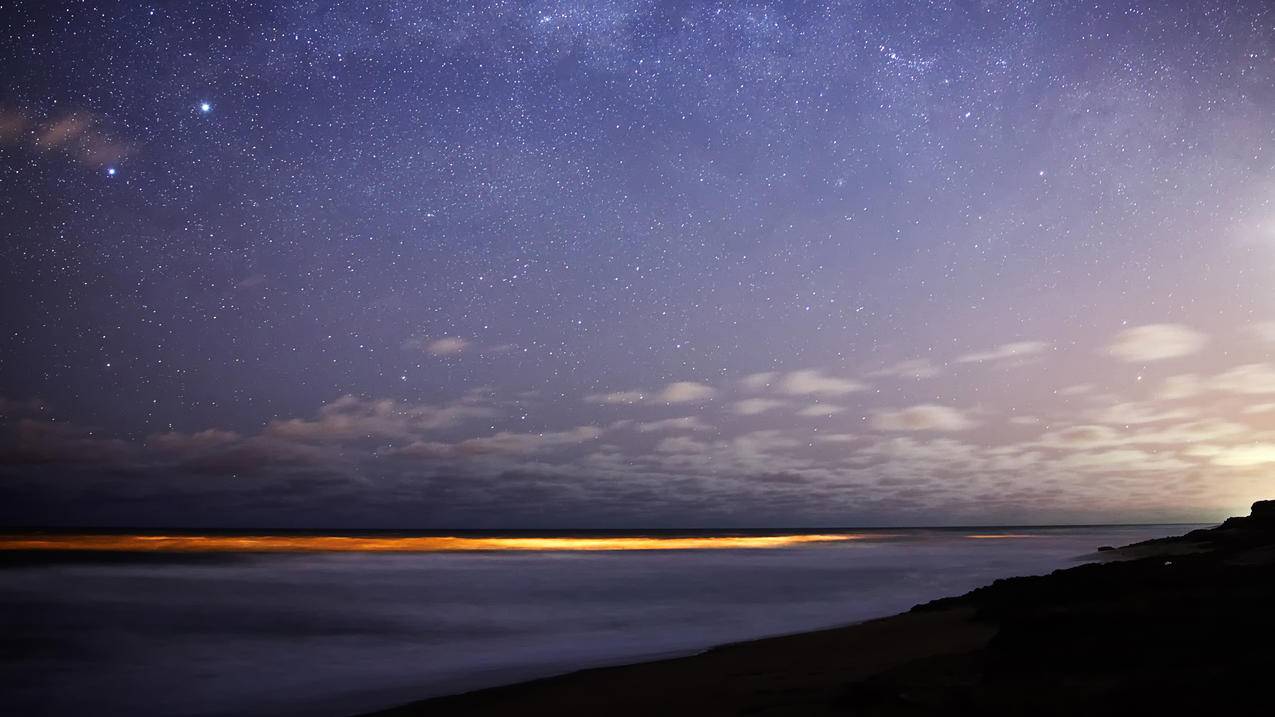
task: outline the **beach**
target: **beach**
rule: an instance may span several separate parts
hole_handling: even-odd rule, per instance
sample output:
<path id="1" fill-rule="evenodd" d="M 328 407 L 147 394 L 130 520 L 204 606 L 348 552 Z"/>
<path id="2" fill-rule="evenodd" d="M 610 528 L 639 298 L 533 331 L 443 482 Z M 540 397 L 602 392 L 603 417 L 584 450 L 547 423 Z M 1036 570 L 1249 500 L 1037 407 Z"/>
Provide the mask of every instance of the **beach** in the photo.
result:
<path id="1" fill-rule="evenodd" d="M 1275 502 L 1256 503 L 1249 518 L 1233 518 L 1220 526 L 1094 554 L 1095 561 L 1042 576 L 1005 579 L 966 594 L 919 605 L 907 613 L 843 628 L 731 645 L 686 658 L 597 670 L 422 702 L 378 713 L 379 717 L 506 714 L 607 715 L 829 715 L 1208 714 L 1263 698 L 1269 669 L 1269 648 L 1275 633 Z"/>
<path id="2" fill-rule="evenodd" d="M 804 532 L 722 531 L 458 534 L 359 532 L 344 534 L 146 532 L 82 534 L 60 530 L 0 538 L 0 617 L 0 678 L 7 703 L 20 713 L 60 717 L 99 712 L 137 717 L 304 716 L 335 717 L 587 669 L 702 653 L 717 646 L 837 627 L 900 613 L 918 603 L 966 592 L 1001 577 L 1048 573 L 1103 544 L 1129 543 L 1183 532 L 1183 526 L 853 530 L 834 533 L 847 539 L 808 541 Z"/>

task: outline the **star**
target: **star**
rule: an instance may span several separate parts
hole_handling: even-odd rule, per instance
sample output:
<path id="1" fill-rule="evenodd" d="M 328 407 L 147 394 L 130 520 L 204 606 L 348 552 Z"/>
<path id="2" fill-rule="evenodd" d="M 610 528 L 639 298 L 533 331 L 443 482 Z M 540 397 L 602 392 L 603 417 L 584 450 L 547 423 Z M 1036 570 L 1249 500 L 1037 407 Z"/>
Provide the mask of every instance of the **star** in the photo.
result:
<path id="1" fill-rule="evenodd" d="M 800 524 L 853 519 L 862 504 L 941 521 L 965 521 L 984 498 L 995 516 L 1118 515 L 1154 492 L 1156 510 L 1192 515 L 1193 488 L 1166 495 L 1155 478 L 1172 466 L 1207 476 L 1214 508 L 1250 490 L 1243 455 L 1180 451 L 1152 462 L 1149 449 L 1209 431 L 1180 418 L 1195 412 L 1226 423 L 1205 441 L 1223 451 L 1264 435 L 1266 367 L 1274 344 L 1248 327 L 1275 319 L 1270 298 L 1274 157 L 1260 48 L 1271 44 L 1270 0 L 1166 4 L 1098 44 L 1075 41 L 1123 24 L 1119 2 L 1096 0 L 1057 14 L 1046 4 L 1018 3 L 1013 13 L 951 14 L 939 3 L 754 2 L 745 7 L 669 8 L 662 4 L 467 3 L 449 10 L 412 2 L 370 15 L 352 0 L 327 0 L 323 14 L 282 2 L 277 12 L 237 13 L 223 3 L 195 3 L 175 15 L 148 1 L 122 13 L 58 13 L 54 3 L 11 3 L 21 28 L 58 27 L 0 47 L 15 99 L 0 101 L 2 197 L 5 243 L 0 284 L 31 295 L 30 306 L 0 315 L 0 390 L 0 464 L 27 423 L 12 406 L 47 401 L 49 419 L 110 428 L 109 444 L 85 444 L 78 427 L 48 427 L 75 473 L 150 471 L 204 460 L 284 495 L 268 509 L 339 521 L 347 508 L 325 500 L 331 478 L 370 502 L 349 509 L 375 522 L 403 480 L 434 460 L 484 494 L 509 470 L 550 471 L 564 492 L 539 502 L 575 521 L 622 514 L 635 526 L 698 520 L 700 500 L 663 485 L 668 465 L 707 485 L 738 449 L 748 464 L 723 508 L 740 520 Z M 104 520 L 183 520 L 190 480 L 153 483 L 155 514 L 143 516 L 122 482 L 119 497 L 83 508 Z M 652 485 L 649 504 L 574 477 L 602 467 Z M 428 513 L 449 526 L 472 515 L 470 496 L 438 490 Z M 1116 426 L 1141 422 L 1118 439 L 1125 451 L 1103 454 L 1103 428 L 1046 438 L 1047 424 Z M 60 517 L 79 493 L 51 480 L 29 504 Z M 522 523 L 521 490 L 511 484 L 483 521 Z M 1084 471 L 1130 484 L 1101 506 Z M 384 495 L 362 485 L 362 461 L 386 460 Z M 1002 431 L 1014 405 L 1032 405 L 1040 420 Z M 101 381 L 106 350 L 123 360 L 119 381 Z M 876 480 L 894 474 L 933 483 L 938 493 Z M 62 36 L 109 38 L 109 63 L 98 46 L 60 43 Z M 144 438 L 171 422 L 187 432 L 146 447 Z M 386 524 L 415 518 L 407 503 L 384 513 Z M 796 466 L 815 482 L 767 480 Z M 313 491 L 276 481 L 313 475 Z M 536 423 L 509 407 L 534 400 Z M 0 515 L 22 516 L 8 491 Z M 279 460 L 239 462 L 277 449 Z"/>

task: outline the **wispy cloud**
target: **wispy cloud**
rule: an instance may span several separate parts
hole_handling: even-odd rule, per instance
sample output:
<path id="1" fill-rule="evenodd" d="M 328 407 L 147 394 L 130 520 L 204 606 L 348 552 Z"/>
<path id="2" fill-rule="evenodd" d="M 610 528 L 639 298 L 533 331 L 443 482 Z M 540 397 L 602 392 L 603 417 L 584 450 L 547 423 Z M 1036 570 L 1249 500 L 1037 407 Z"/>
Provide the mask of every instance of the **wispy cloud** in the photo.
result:
<path id="1" fill-rule="evenodd" d="M 459 337 L 444 337 L 432 340 L 425 344 L 425 351 L 434 356 L 450 356 L 458 354 L 464 351 L 470 344 L 469 340 Z"/>
<path id="2" fill-rule="evenodd" d="M 1275 365 L 1268 363 L 1255 363 L 1238 366 L 1208 380 L 1207 386 L 1216 390 L 1237 394 L 1256 395 L 1275 394 Z"/>
<path id="3" fill-rule="evenodd" d="M 787 401 L 768 398 L 751 398 L 742 400 L 733 404 L 732 409 L 736 414 L 748 416 L 757 415 L 788 405 Z"/>
<path id="4" fill-rule="evenodd" d="M 913 379 L 923 379 L 936 377 L 944 373 L 941 368 L 928 359 L 922 358 L 902 361 L 872 372 L 868 375 L 878 377 L 893 377 Z"/>
<path id="5" fill-rule="evenodd" d="M 845 407 L 833 404 L 823 403 L 817 403 L 805 407 L 797 411 L 797 415 L 805 417 L 826 417 L 841 413 L 847 410 Z"/>
<path id="6" fill-rule="evenodd" d="M 1130 363 L 1145 363 L 1183 357 L 1199 352 L 1208 343 L 1208 336 L 1189 327 L 1179 324 L 1151 324 L 1123 330 L 1107 348 L 1108 353 L 1121 360 Z"/>
<path id="7" fill-rule="evenodd" d="M 988 350 L 964 354 L 955 359 L 959 363 L 985 363 L 1028 358 L 1042 353 L 1049 349 L 1049 344 L 1041 341 L 1020 341 L 1000 345 Z"/>
<path id="8" fill-rule="evenodd" d="M 276 420 L 268 424 L 265 430 L 267 435 L 298 441 L 347 441 L 404 438 L 422 433 L 456 426 L 470 419 L 491 417 L 496 414 L 493 408 L 473 400 L 464 400 L 442 405 L 412 404 L 391 399 L 370 399 L 347 395 L 321 407 L 316 418 Z"/>
<path id="9" fill-rule="evenodd" d="M 0 143 L 21 144 L 33 151 L 46 154 L 57 152 L 90 166 L 98 167 L 121 161 L 133 152 L 131 146 L 112 137 L 98 127 L 102 123 L 98 116 L 85 112 L 68 113 L 46 118 L 37 116 L 15 109 L 0 108 Z"/>
<path id="10" fill-rule="evenodd" d="M 828 376 L 817 370 L 809 369 L 793 371 L 784 375 L 778 379 L 777 388 L 782 393 L 797 396 L 839 396 L 855 392 L 866 390 L 869 386 L 858 381 L 851 379 Z"/>
<path id="11" fill-rule="evenodd" d="M 695 416 L 687 416 L 675 418 L 665 419 L 654 421 L 636 423 L 636 430 L 643 433 L 664 432 L 678 432 L 682 431 L 697 432 L 706 432 L 714 430 L 713 426 L 709 425 L 700 418 Z"/>
<path id="12" fill-rule="evenodd" d="M 634 389 L 602 393 L 593 393 L 585 396 L 584 400 L 589 403 L 612 405 L 653 403 L 678 404 L 687 403 L 702 403 L 713 399 L 718 393 L 716 389 L 706 384 L 690 381 L 679 381 L 670 383 L 660 389 L 653 391 Z"/>
<path id="13" fill-rule="evenodd" d="M 381 455 L 388 456 L 429 459 L 471 457 L 490 455 L 525 456 L 567 446 L 575 446 L 595 440 L 602 435 L 603 429 L 593 426 L 582 426 L 562 431 L 530 433 L 520 433 L 505 431 L 455 442 L 428 440 L 417 441 L 398 447 L 391 447 L 382 451 Z"/>
<path id="14" fill-rule="evenodd" d="M 657 396 L 657 400 L 668 403 L 678 403 L 701 402 L 711 399 L 716 393 L 716 389 L 705 384 L 688 381 L 679 381 L 667 385 Z"/>
<path id="15" fill-rule="evenodd" d="M 939 431 L 946 432 L 967 430 L 976 426 L 977 422 L 968 417 L 964 412 L 947 406 L 932 404 L 923 404 L 903 409 L 879 412 L 873 418 L 871 422 L 872 427 L 884 431 Z"/>

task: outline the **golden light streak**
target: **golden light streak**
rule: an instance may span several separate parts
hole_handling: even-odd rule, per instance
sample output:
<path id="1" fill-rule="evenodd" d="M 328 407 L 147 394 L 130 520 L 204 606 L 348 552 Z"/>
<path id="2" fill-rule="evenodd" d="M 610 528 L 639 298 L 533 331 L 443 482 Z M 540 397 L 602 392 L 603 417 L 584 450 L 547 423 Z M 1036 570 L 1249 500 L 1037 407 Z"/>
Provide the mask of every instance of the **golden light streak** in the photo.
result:
<path id="1" fill-rule="evenodd" d="M 248 535 L 82 535 L 0 535 L 0 551 L 94 551 L 127 552 L 462 552 L 481 551 L 589 551 L 743 549 L 776 548 L 800 544 L 852 540 L 865 536 L 849 534 L 821 534 L 766 536 L 638 537 L 392 537 Z"/>
<path id="2" fill-rule="evenodd" d="M 964 536 L 968 539 L 990 540 L 1001 539 L 1020 539 L 1040 537 L 1032 534 L 1018 534 L 1005 533 L 1001 534 L 971 534 Z"/>

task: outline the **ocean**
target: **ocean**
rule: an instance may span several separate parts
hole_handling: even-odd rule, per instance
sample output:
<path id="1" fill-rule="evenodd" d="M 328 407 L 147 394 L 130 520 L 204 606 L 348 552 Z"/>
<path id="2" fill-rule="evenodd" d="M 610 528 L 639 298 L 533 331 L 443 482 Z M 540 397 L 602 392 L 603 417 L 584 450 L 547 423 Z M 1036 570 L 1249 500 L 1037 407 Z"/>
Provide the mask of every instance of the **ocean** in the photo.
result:
<path id="1" fill-rule="evenodd" d="M 935 598 L 959 594 L 1002 577 L 1044 573 L 1074 564 L 1101 545 L 1118 545 L 1185 532 L 1196 525 L 1032 528 L 805 531 L 854 539 L 744 544 L 669 550 L 576 550 L 522 543 L 520 548 L 427 552 L 247 552 L 85 555 L 7 553 L 0 567 L 0 700 L 11 715 L 129 714 L 136 717 L 239 715 L 351 715 L 417 699 L 598 666 L 692 653 L 723 643 L 836 626 L 895 613 Z M 743 531 L 731 537 L 776 537 L 783 531 Z M 630 532 L 602 537 L 665 538 L 679 536 Z M 679 537 L 712 538 L 720 533 L 698 532 Z"/>

